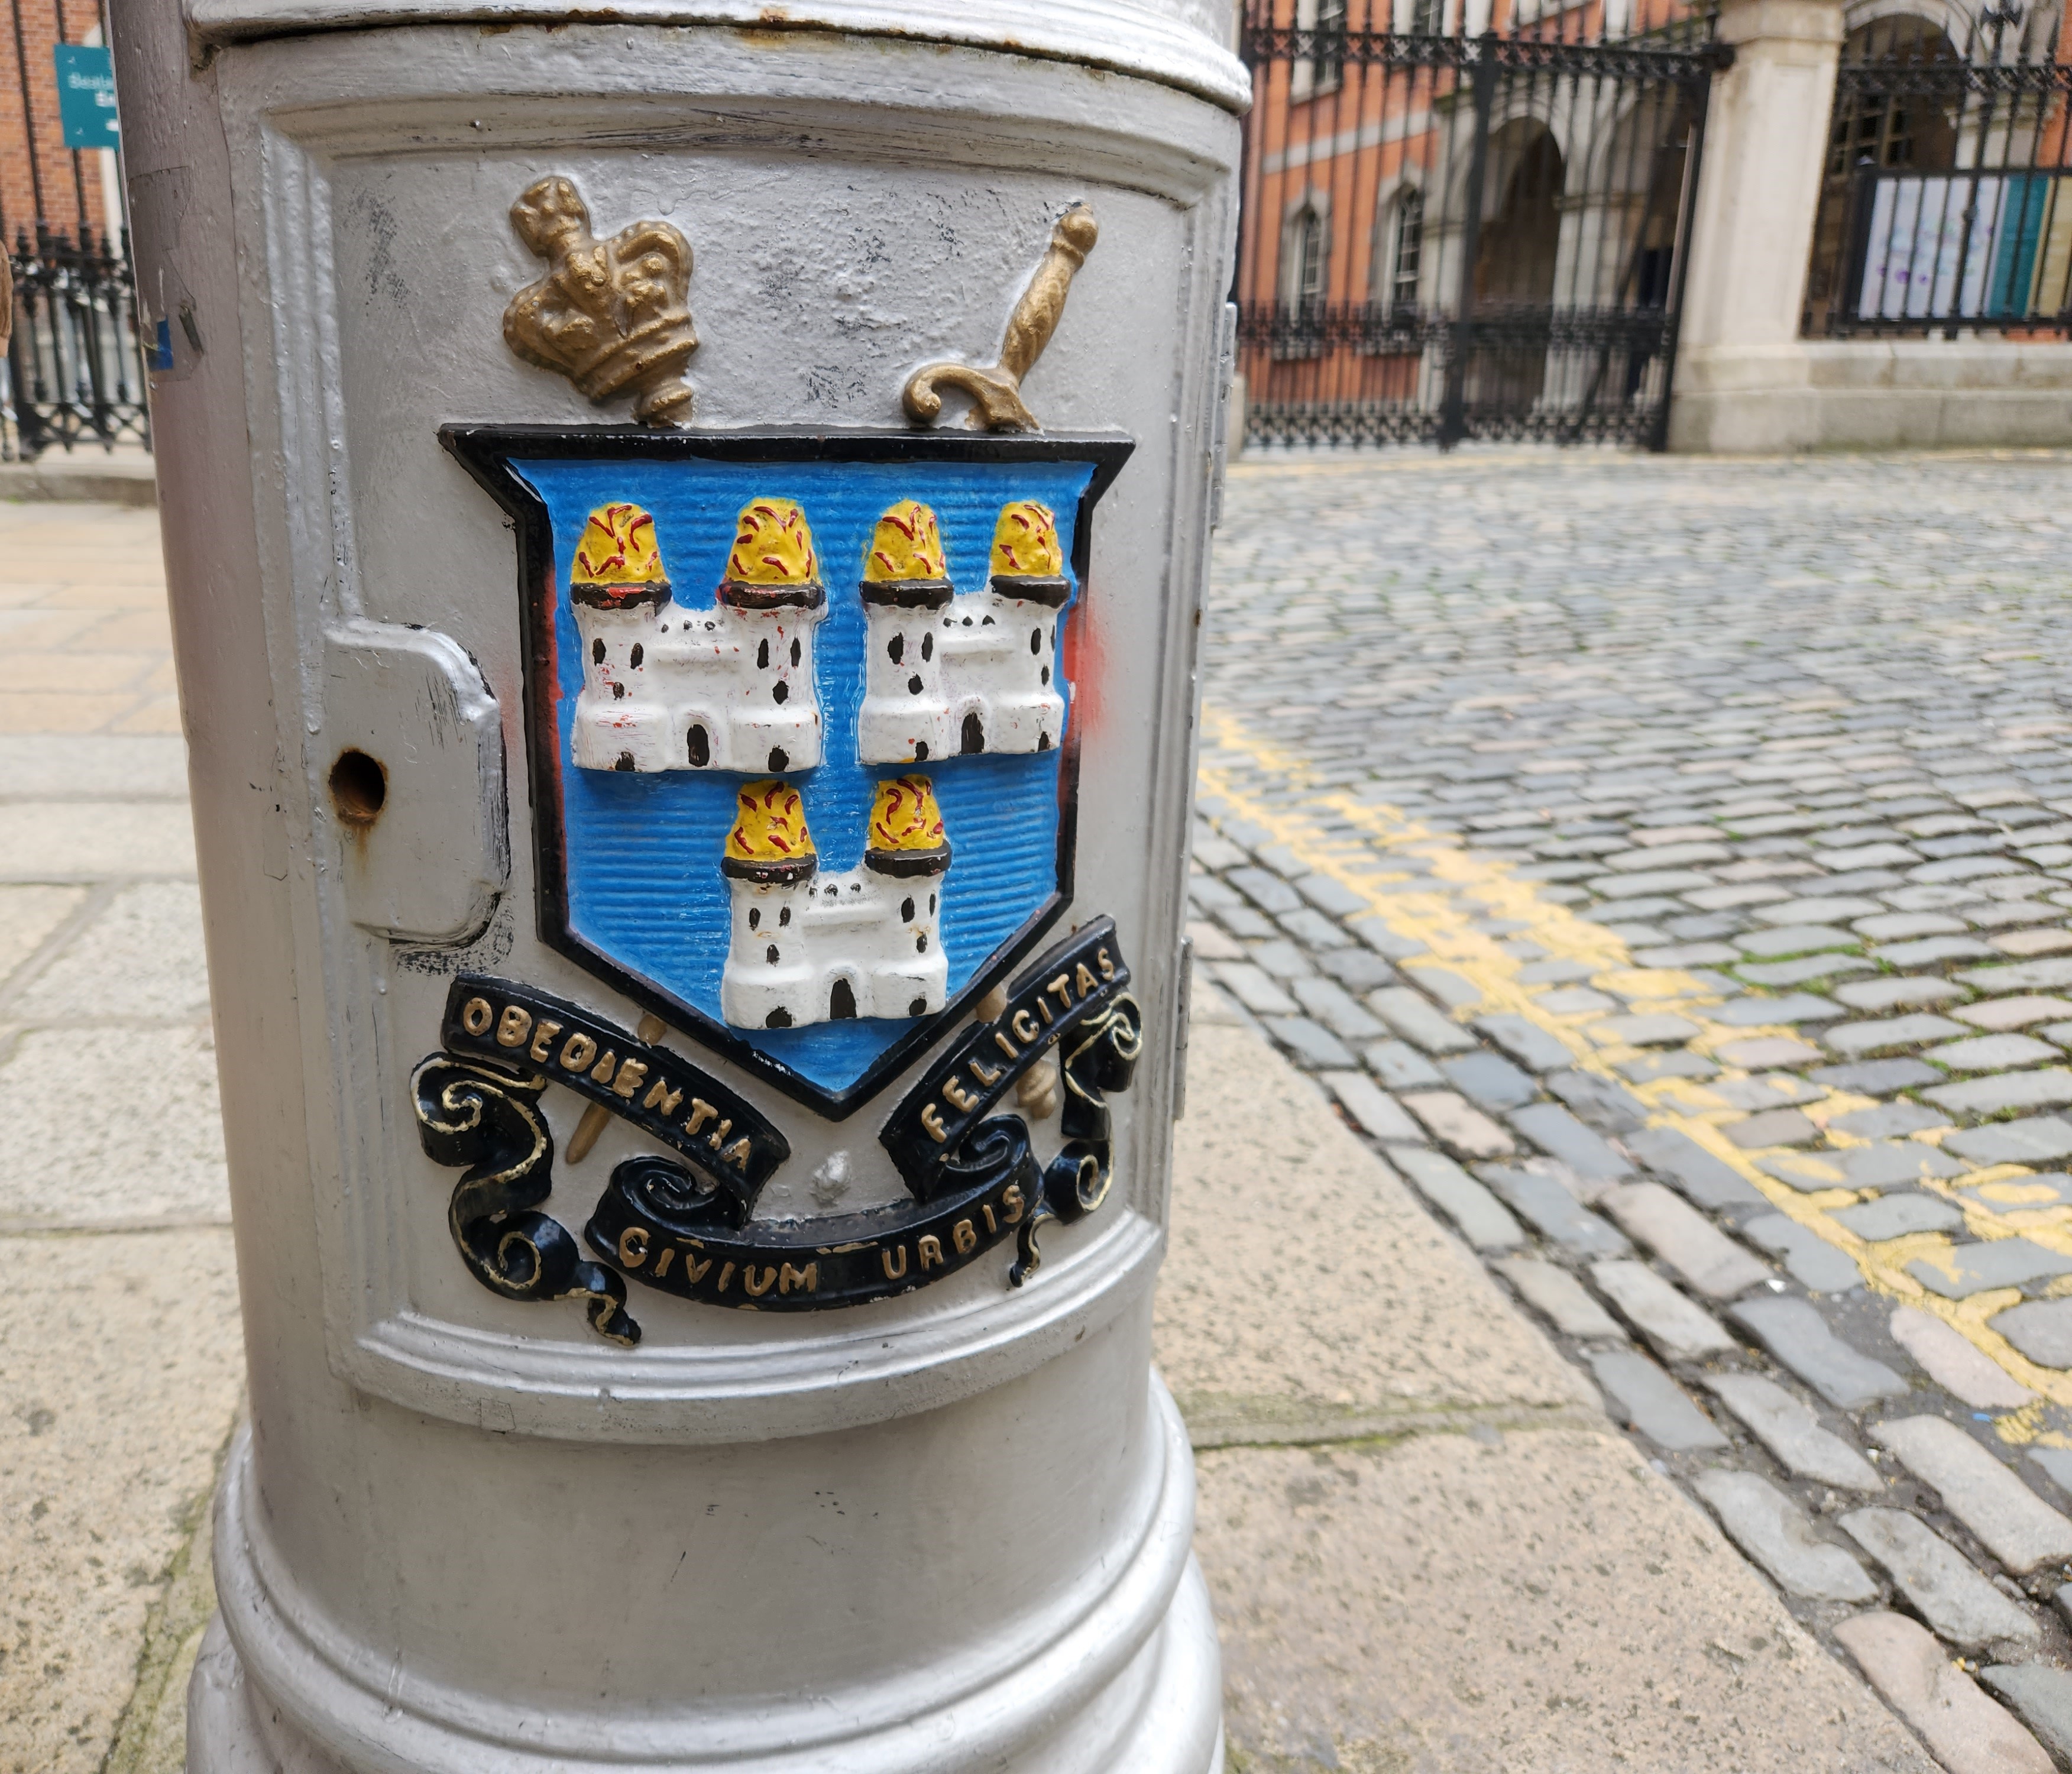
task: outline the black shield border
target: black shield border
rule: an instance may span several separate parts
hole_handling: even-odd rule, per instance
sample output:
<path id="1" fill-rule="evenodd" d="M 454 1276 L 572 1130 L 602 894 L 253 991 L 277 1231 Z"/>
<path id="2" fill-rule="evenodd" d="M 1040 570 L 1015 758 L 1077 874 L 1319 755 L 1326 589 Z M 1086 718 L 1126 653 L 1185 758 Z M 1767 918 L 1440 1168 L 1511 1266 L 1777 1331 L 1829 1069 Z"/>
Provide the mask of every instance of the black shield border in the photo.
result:
<path id="1" fill-rule="evenodd" d="M 1093 591 L 1088 577 L 1093 511 L 1136 447 L 1122 434 L 1011 434 L 785 427 L 722 431 L 449 424 L 439 430 L 439 441 L 515 523 L 524 653 L 524 707 L 540 940 L 714 1052 L 831 1121 L 841 1121 L 869 1101 L 964 1017 L 1035 947 L 1073 898 L 1079 759 L 1079 722 L 1071 722 L 1060 751 L 1056 888 L 935 1015 L 918 1021 L 845 1089 L 831 1092 L 750 1043 L 728 1027 L 583 941 L 569 926 L 553 632 L 557 584 L 548 506 L 512 465 L 528 459 L 571 457 L 645 462 L 701 459 L 757 463 L 1090 462 L 1095 469 L 1076 513 L 1072 566 L 1078 583 L 1077 616 L 1083 622 Z"/>

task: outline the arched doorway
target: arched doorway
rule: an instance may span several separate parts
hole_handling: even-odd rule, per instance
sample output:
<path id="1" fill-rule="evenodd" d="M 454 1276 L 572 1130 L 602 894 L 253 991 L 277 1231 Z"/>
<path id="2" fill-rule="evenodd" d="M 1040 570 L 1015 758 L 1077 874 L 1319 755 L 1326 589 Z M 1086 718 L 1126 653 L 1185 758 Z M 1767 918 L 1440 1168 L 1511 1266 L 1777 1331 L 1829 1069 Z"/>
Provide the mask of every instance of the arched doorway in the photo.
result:
<path id="1" fill-rule="evenodd" d="M 1544 306 L 1553 298 L 1559 245 L 1560 200 L 1565 175 L 1564 158 L 1550 128 L 1537 118 L 1519 118 L 1506 124 L 1491 135 L 1485 190 L 1489 192 L 1475 266 L 1474 285 L 1478 311 L 1521 305 Z"/>
<path id="2" fill-rule="evenodd" d="M 1525 412 L 1537 401 L 1544 389 L 1560 244 L 1561 198 L 1568 169 L 1552 129 L 1537 117 L 1519 117 L 1493 131 L 1489 144 L 1484 213 L 1473 272 L 1475 348 L 1468 366 L 1465 397 L 1470 406 Z"/>
<path id="3" fill-rule="evenodd" d="M 1954 168 L 1958 163 L 1957 113 L 1932 79 L 1909 79 L 1908 71 L 1958 67 L 1963 60 L 1945 32 L 1929 19 L 1908 14 L 1873 20 L 1848 33 L 1842 49 L 1807 286 L 1806 331 L 1825 332 L 1849 305 L 1862 278 L 1877 174 Z"/>

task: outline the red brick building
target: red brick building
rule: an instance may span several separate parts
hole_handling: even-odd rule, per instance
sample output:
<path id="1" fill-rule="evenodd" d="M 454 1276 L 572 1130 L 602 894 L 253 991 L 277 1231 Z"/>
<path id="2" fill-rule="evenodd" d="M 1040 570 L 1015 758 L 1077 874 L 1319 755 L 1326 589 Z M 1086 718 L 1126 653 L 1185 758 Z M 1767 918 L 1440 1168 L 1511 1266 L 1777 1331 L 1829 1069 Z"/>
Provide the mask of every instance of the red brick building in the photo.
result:
<path id="1" fill-rule="evenodd" d="M 0 15 L 0 230 L 11 249 L 19 233 L 34 236 L 38 220 L 77 240 L 83 223 L 99 235 L 105 224 L 101 154 L 99 150 L 75 151 L 64 148 L 53 52 L 57 44 L 101 42 L 102 22 L 98 0 L 4 0 L 6 12 Z"/>

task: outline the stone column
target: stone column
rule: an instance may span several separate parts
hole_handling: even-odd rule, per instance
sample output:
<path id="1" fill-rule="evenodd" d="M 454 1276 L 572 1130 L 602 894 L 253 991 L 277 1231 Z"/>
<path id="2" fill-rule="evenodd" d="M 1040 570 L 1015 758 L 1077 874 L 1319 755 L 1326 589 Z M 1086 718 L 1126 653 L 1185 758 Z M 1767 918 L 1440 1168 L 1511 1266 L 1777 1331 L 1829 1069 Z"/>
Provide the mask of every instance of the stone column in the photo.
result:
<path id="1" fill-rule="evenodd" d="M 1693 224 L 1671 423 L 1671 447 L 1683 450 L 1787 448 L 1797 440 L 1807 374 L 1799 331 L 1843 29 L 1841 0 L 1724 0 L 1718 35 L 1736 49 L 1733 66 L 1713 82 Z"/>
<path id="2" fill-rule="evenodd" d="M 1220 1764 L 1219 1656 L 1191 1540 L 1194 1475 L 1185 1429 L 1149 1364 L 1179 1053 L 1194 657 L 1223 412 L 1219 371 L 1244 73 L 1196 0 L 642 0 L 602 15 L 542 0 L 117 0 L 114 38 L 146 306 L 174 321 L 153 392 L 177 657 L 188 726 L 252 1397 L 216 1506 L 216 1620 L 191 1690 L 191 1774 L 1207 1774 Z M 868 598 L 937 676 L 957 756 L 859 732 Z M 775 969 L 810 962 L 786 1016 L 738 1027 L 720 989 L 737 889 Z M 571 743 L 579 692 L 586 719 L 627 723 L 623 755 Z"/>

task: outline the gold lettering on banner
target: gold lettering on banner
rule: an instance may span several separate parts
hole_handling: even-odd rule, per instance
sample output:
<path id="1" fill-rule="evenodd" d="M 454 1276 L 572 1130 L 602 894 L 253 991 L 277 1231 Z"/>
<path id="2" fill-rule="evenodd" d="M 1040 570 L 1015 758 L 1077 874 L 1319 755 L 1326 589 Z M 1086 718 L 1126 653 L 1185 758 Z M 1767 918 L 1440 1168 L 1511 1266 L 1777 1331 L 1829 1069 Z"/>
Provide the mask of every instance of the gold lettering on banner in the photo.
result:
<path id="1" fill-rule="evenodd" d="M 993 1208 L 989 1204 L 981 1204 L 980 1211 L 984 1216 L 989 1234 L 996 1233 L 1000 1229 Z"/>
<path id="2" fill-rule="evenodd" d="M 1035 1008 L 1042 1017 L 1046 1027 L 1055 1022 L 1053 1015 L 1044 998 L 1040 996 L 1035 1000 Z"/>
<path id="3" fill-rule="evenodd" d="M 1004 1074 L 997 1069 L 989 1068 L 975 1057 L 968 1061 L 969 1069 L 982 1085 L 989 1088 L 997 1084 Z"/>
<path id="4" fill-rule="evenodd" d="M 561 1031 L 563 1025 L 556 1020 L 543 1019 L 536 1025 L 533 1039 L 528 1050 L 529 1056 L 534 1061 L 544 1064 L 549 1060 L 553 1038 Z"/>
<path id="5" fill-rule="evenodd" d="M 692 1112 L 683 1124 L 684 1132 L 693 1135 L 697 1134 L 706 1122 L 717 1117 L 718 1112 L 713 1107 L 701 1100 L 694 1097 L 692 1101 Z"/>
<path id="6" fill-rule="evenodd" d="M 723 1161 L 745 1172 L 751 1154 L 750 1141 L 744 1136 L 724 1150 L 721 1155 Z"/>
<path id="7" fill-rule="evenodd" d="M 922 1124 L 931 1137 L 939 1143 L 947 1143 L 947 1130 L 939 1107 L 932 1102 L 923 1106 L 919 1117 Z"/>
<path id="8" fill-rule="evenodd" d="M 698 1262 L 691 1253 L 685 1253 L 684 1259 L 684 1279 L 687 1285 L 696 1285 L 710 1268 L 713 1260 L 710 1257 Z"/>
<path id="9" fill-rule="evenodd" d="M 1082 997 L 1096 990 L 1098 983 L 1083 961 L 1076 965 L 1074 983 Z"/>
<path id="10" fill-rule="evenodd" d="M 1044 987 L 1046 992 L 1059 998 L 1062 1007 L 1069 1010 L 1072 1005 L 1071 980 L 1066 975 L 1062 973 Z"/>
<path id="11" fill-rule="evenodd" d="M 579 1072 L 586 1070 L 597 1052 L 597 1045 L 594 1039 L 584 1033 L 578 1031 L 572 1034 L 559 1055 L 558 1064 L 564 1068 L 571 1072 Z"/>
<path id="12" fill-rule="evenodd" d="M 970 1219 L 959 1219 L 952 1228 L 952 1240 L 958 1253 L 968 1255 L 976 1246 L 978 1241 L 975 1227 Z"/>
<path id="13" fill-rule="evenodd" d="M 610 1084 L 618 1060 L 615 1051 L 607 1050 L 588 1074 L 593 1081 L 601 1085 Z"/>
<path id="14" fill-rule="evenodd" d="M 622 1263 L 630 1268 L 638 1268 L 646 1258 L 649 1246 L 649 1235 L 644 1229 L 635 1225 L 623 1231 L 617 1245 L 617 1253 Z"/>
<path id="15" fill-rule="evenodd" d="M 889 1249 L 880 1249 L 881 1266 L 887 1281 L 898 1280 L 906 1275 L 908 1265 L 907 1251 L 903 1245 Z M 893 1260 L 895 1254 L 898 1259 L 895 1268 Z"/>
<path id="16" fill-rule="evenodd" d="M 944 1260 L 939 1241 L 934 1234 L 923 1234 L 916 1241 L 921 1272 L 924 1273 L 929 1267 L 943 1266 Z"/>
<path id="17" fill-rule="evenodd" d="M 570 1165 L 582 1161 L 605 1130 L 612 1112 L 604 1102 L 593 1102 L 586 1108 L 566 1148 L 565 1156 Z M 658 1017 L 643 1015 L 638 1027 L 638 1039 L 651 1043 L 661 1038 L 666 1027 Z M 634 1076 L 629 1082 L 623 1079 L 619 1094 L 630 1101 L 632 1089 L 648 1069 L 646 1062 L 629 1060 L 621 1071 L 634 1070 Z M 615 1054 L 608 1052 L 591 1076 L 600 1085 L 610 1083 Z"/>
<path id="18" fill-rule="evenodd" d="M 653 1274 L 659 1278 L 666 1274 L 676 1253 L 675 1247 L 664 1247 L 658 1254 Z"/>
<path id="19" fill-rule="evenodd" d="M 723 1294 L 726 1291 L 735 1267 L 734 1262 L 729 1261 L 722 1267 L 716 1287 L 716 1291 Z"/>
<path id="20" fill-rule="evenodd" d="M 1018 1224 L 1022 1217 L 1025 1201 L 1020 1186 L 1017 1184 L 1009 1184 L 1002 1195 L 1002 1208 L 1006 1222 L 1010 1225 Z"/>
<path id="21" fill-rule="evenodd" d="M 943 1085 L 943 1095 L 956 1110 L 967 1113 L 976 1107 L 978 1100 L 965 1089 L 958 1080 L 952 1076 L 945 1079 Z"/>
<path id="22" fill-rule="evenodd" d="M 1096 950 L 1096 960 L 1103 980 L 1112 982 L 1116 977 L 1115 965 L 1104 946 Z"/>
<path id="23" fill-rule="evenodd" d="M 648 1068 L 645 1062 L 629 1057 L 620 1067 L 613 1087 L 615 1095 L 630 1101 L 647 1075 Z"/>
<path id="24" fill-rule="evenodd" d="M 529 1013 L 516 1004 L 505 1006 L 495 1033 L 497 1043 L 504 1048 L 514 1048 L 524 1044 L 531 1029 L 532 1019 Z"/>
<path id="25" fill-rule="evenodd" d="M 1015 1012 L 1009 1022 L 1015 1035 L 1026 1045 L 1036 1042 L 1042 1032 L 1034 1017 L 1025 1009 Z"/>
<path id="26" fill-rule="evenodd" d="M 758 1298 L 767 1293 L 777 1281 L 779 1271 L 774 1265 L 763 1270 L 759 1283 L 754 1264 L 743 1266 L 743 1284 L 750 1295 Z"/>
<path id="27" fill-rule="evenodd" d="M 681 1088 L 671 1089 L 664 1079 L 658 1078 L 652 1084 L 642 1105 L 643 1109 L 656 1111 L 665 1119 L 673 1114 L 684 1094 Z"/>
<path id="28" fill-rule="evenodd" d="M 466 1031 L 472 1036 L 479 1037 L 487 1032 L 495 1020 L 495 1010 L 486 998 L 477 997 L 468 1001 L 462 1012 L 462 1024 Z"/>
<path id="29" fill-rule="evenodd" d="M 997 1030 L 993 1033 L 993 1040 L 1009 1060 L 1014 1060 L 1020 1057 L 1019 1051 L 1009 1040 L 1005 1034 Z"/>
<path id="30" fill-rule="evenodd" d="M 810 1261 L 801 1270 L 787 1261 L 782 1265 L 779 1278 L 779 1290 L 781 1294 L 789 1294 L 796 1286 L 808 1292 L 816 1292 L 817 1288 L 817 1262 Z"/>
<path id="31" fill-rule="evenodd" d="M 717 1128 L 707 1136 L 709 1146 L 714 1150 L 718 1150 L 732 1126 L 731 1117 L 726 1117 L 721 1120 Z"/>

